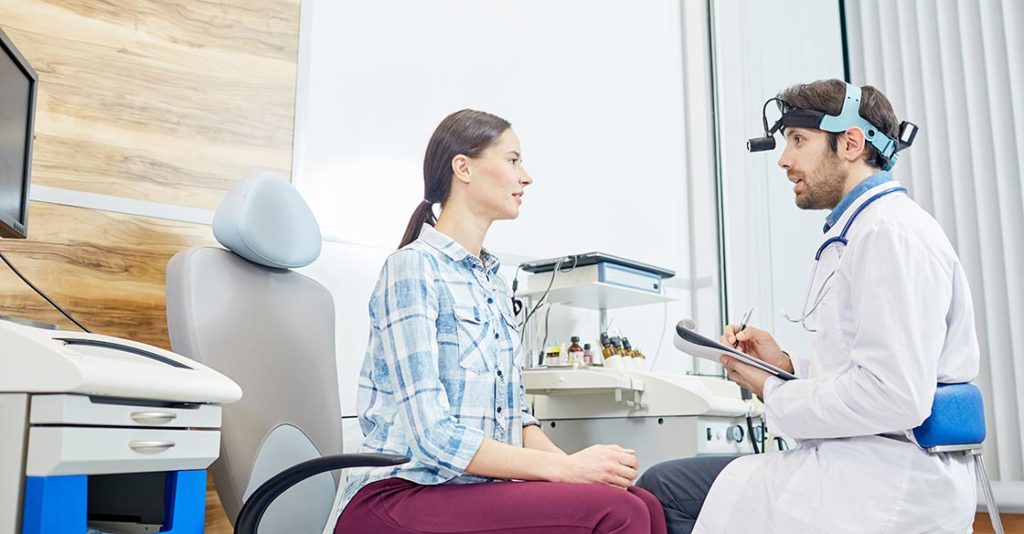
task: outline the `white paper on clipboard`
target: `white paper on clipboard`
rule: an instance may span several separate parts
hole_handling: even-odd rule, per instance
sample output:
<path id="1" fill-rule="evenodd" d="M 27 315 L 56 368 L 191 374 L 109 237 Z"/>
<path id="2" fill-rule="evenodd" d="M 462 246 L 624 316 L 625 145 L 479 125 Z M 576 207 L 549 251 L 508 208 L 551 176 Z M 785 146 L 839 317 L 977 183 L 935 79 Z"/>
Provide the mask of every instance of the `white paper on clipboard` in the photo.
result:
<path id="1" fill-rule="evenodd" d="M 784 380 L 796 379 L 796 376 L 782 369 L 717 342 L 685 327 L 682 323 L 676 325 L 676 335 L 673 342 L 677 349 L 692 356 L 720 363 L 720 358 L 723 354 L 734 357 L 743 362 L 761 369 Z"/>

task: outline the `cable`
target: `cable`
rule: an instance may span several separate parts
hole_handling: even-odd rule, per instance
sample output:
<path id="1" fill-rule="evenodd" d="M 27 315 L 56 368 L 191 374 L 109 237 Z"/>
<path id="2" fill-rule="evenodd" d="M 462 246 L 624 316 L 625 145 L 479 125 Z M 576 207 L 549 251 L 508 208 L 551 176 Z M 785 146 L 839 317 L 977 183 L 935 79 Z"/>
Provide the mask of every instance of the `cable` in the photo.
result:
<path id="1" fill-rule="evenodd" d="M 84 331 L 88 333 L 92 333 L 91 331 L 60 306 L 30 281 L 12 264 L 2 252 L 0 252 L 0 259 L 23 281 L 32 289 L 41 296 L 68 319 Z"/>
<path id="2" fill-rule="evenodd" d="M 551 277 L 545 290 L 541 295 L 531 310 L 527 313 L 521 326 L 525 328 L 526 325 L 535 313 L 543 303 L 544 300 L 549 293 L 558 270 L 557 267 L 560 265 L 564 258 L 558 260 L 558 262 L 553 269 Z"/>
<path id="3" fill-rule="evenodd" d="M 523 308 L 523 301 L 516 299 L 516 295 L 518 287 L 518 275 L 522 267 L 522 263 L 517 266 L 512 283 L 512 292 L 511 297 L 514 316 L 517 319 Z"/>
<path id="4" fill-rule="evenodd" d="M 564 256 L 557 261 L 553 268 L 551 277 L 546 288 L 530 312 L 526 316 L 521 327 L 521 344 L 524 338 L 525 327 L 533 316 L 544 302 L 552 287 L 555 277 L 559 271 L 569 272 L 576 268 L 577 260 L 573 255 L 573 266 L 563 271 L 561 267 L 562 264 L 568 261 L 569 257 L 568 256 Z"/>
<path id="5" fill-rule="evenodd" d="M 546 311 L 545 316 L 545 320 L 544 335 L 541 346 L 543 351 L 544 346 L 545 346 L 548 339 L 549 329 L 549 323 L 551 310 L 553 309 L 553 305 L 549 304 Z"/>
<path id="6" fill-rule="evenodd" d="M 753 449 L 753 454 L 759 454 L 758 441 L 754 434 L 754 429 L 751 416 L 747 415 L 746 420 L 749 438 Z"/>
<path id="7" fill-rule="evenodd" d="M 657 361 L 660 356 L 667 326 L 668 306 L 668 302 L 663 303 L 663 315 L 662 328 L 656 352 L 649 369 L 654 370 Z"/>

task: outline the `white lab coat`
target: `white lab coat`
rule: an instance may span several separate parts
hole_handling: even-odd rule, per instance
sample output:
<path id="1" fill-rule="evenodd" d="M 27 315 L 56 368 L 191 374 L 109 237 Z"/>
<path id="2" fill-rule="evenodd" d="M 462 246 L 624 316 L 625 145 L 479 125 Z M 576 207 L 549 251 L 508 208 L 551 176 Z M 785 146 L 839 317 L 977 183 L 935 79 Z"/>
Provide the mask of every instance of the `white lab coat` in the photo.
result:
<path id="1" fill-rule="evenodd" d="M 824 254 L 813 284 L 819 284 L 838 265 L 830 290 L 807 324 L 817 329 L 810 357 L 791 354 L 798 380 L 785 382 L 773 377 L 765 387 L 766 422 L 770 431 L 799 440 L 797 450 L 742 457 L 729 464 L 713 484 L 693 532 L 708 534 L 743 533 L 970 533 L 975 509 L 975 484 L 970 464 L 960 455 L 931 456 L 916 445 L 910 432 L 928 416 L 937 383 L 969 382 L 976 376 L 980 360 L 971 297 L 958 257 L 937 222 L 904 193 L 892 193 L 874 202 L 857 217 L 846 237 L 850 240 L 844 251 L 832 248 Z M 823 239 L 837 235 L 855 210 L 871 196 L 896 184 L 888 181 L 861 195 Z"/>

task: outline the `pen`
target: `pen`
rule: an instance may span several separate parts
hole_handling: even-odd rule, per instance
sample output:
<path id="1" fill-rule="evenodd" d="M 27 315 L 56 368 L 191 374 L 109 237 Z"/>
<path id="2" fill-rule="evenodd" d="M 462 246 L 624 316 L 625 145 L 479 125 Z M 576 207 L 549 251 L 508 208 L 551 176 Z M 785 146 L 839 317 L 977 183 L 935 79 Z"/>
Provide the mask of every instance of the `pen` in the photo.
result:
<path id="1" fill-rule="evenodd" d="M 741 320 L 740 327 L 737 333 L 742 332 L 747 326 L 752 315 L 753 307 L 750 307 L 744 314 Z M 739 341 L 738 339 L 733 343 L 733 348 L 737 348 Z"/>

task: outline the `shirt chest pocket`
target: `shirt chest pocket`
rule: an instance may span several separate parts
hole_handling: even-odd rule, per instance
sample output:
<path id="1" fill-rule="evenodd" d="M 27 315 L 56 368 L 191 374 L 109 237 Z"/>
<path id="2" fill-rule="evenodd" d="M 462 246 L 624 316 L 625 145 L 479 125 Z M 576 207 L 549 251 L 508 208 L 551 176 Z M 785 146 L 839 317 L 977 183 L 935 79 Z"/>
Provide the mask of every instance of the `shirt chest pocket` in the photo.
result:
<path id="1" fill-rule="evenodd" d="M 499 347 L 503 350 L 511 351 L 514 360 L 521 359 L 520 350 L 521 346 L 520 339 L 520 334 L 514 314 L 509 305 L 508 309 L 502 308 L 500 313 L 501 317 L 501 325 L 496 325 L 500 338 Z"/>
<path id="2" fill-rule="evenodd" d="M 457 306 L 453 308 L 455 333 L 458 347 L 458 357 L 461 367 L 478 374 L 489 373 L 490 367 L 487 354 L 492 345 L 487 336 L 491 335 L 492 327 L 491 323 L 480 308 L 475 306 Z"/>

